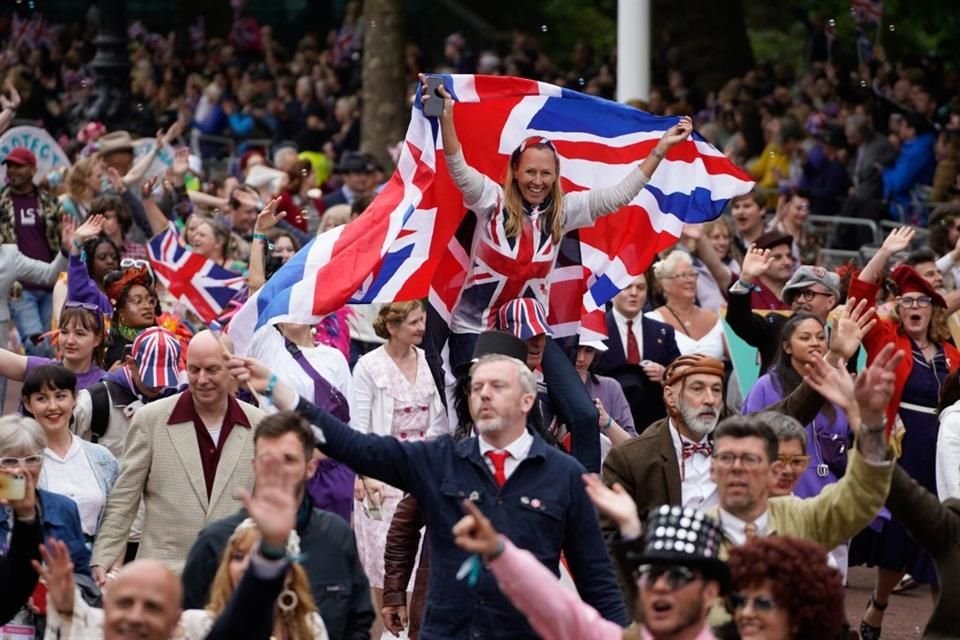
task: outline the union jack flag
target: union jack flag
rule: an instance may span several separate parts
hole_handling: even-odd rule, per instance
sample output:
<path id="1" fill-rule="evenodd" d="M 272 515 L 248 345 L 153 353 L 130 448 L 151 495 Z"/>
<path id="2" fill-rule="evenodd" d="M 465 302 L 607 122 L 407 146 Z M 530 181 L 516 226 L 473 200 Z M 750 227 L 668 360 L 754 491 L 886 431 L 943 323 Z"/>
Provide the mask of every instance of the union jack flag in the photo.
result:
<path id="1" fill-rule="evenodd" d="M 153 237 L 147 246 L 151 265 L 160 283 L 178 300 L 205 322 L 209 323 L 216 319 L 245 283 L 244 277 L 222 267 L 182 245 L 175 227 L 171 223 L 167 231 Z"/>
<path id="2" fill-rule="evenodd" d="M 647 269 L 655 254 L 675 244 L 684 223 L 698 223 L 717 217 L 729 199 L 752 189 L 751 179 L 698 134 L 670 150 L 650 182 L 628 206 L 564 237 L 556 263 L 537 259 L 544 250 L 542 233 L 506 240 L 498 226 L 486 229 L 503 256 L 474 247 L 479 220 L 466 212 L 462 196 L 449 174 L 441 148 L 437 120 L 425 117 L 417 99 L 395 173 L 368 209 L 352 223 L 326 232 L 309 243 L 239 310 L 228 328 L 240 352 L 258 327 L 279 322 L 313 323 L 346 303 L 386 302 L 427 297 L 443 319 L 449 321 L 468 281 L 497 289 L 496 298 L 521 297 L 548 290 L 550 319 L 557 336 L 580 332 L 588 338 L 604 336 L 603 304 Z M 664 132 L 679 120 L 652 116 L 639 110 L 544 83 L 509 77 L 457 75 L 442 77 L 457 102 L 454 116 L 467 163 L 496 183 L 501 183 L 510 153 L 531 135 L 551 139 L 560 157 L 561 184 L 565 193 L 617 184 L 648 155 Z"/>
<path id="3" fill-rule="evenodd" d="M 856 23 L 871 23 L 879 25 L 882 19 L 883 11 L 883 4 L 882 0 L 852 0 L 851 5 L 851 12 Z"/>

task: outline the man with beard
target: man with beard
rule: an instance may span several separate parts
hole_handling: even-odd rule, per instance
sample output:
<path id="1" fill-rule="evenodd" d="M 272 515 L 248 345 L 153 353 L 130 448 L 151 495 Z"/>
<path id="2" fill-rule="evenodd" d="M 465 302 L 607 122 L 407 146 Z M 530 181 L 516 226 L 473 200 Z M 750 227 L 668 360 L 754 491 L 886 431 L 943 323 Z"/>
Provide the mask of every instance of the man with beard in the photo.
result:
<path id="1" fill-rule="evenodd" d="M 744 341 L 758 350 L 760 355 L 761 375 L 773 364 L 780 349 L 780 338 L 783 326 L 790 316 L 779 313 L 760 314 L 752 311 L 751 291 L 734 284 L 729 293 L 726 320 L 734 332 Z M 796 270 L 783 287 L 782 292 L 783 301 L 790 306 L 793 313 L 801 311 L 811 313 L 826 323 L 829 314 L 837 305 L 840 298 L 840 279 L 837 274 L 819 267 L 803 265 Z M 740 282 L 752 282 L 758 273 L 764 273 L 773 266 L 773 256 L 752 249 L 746 256 Z"/>
<path id="2" fill-rule="evenodd" d="M 500 591 L 493 576 L 474 558 L 456 546 L 450 529 L 463 515 L 462 501 L 469 500 L 519 547 L 529 550 L 556 577 L 562 553 L 580 595 L 604 617 L 622 626 L 628 623 L 624 606 L 598 525 L 596 514 L 582 485 L 583 466 L 527 430 L 527 415 L 536 400 L 536 379 L 525 362 L 498 354 L 485 355 L 470 368 L 469 408 L 478 436 L 455 442 L 449 435 L 418 443 L 359 433 L 299 396 L 256 360 L 236 357 L 228 363 L 234 375 L 258 393 L 266 394 L 280 410 L 295 410 L 314 425 L 321 452 L 351 466 L 357 473 L 375 478 L 416 496 L 426 523 L 426 534 L 431 556 L 427 607 L 419 638 L 467 639 L 472 638 L 524 639 L 537 637 L 527 622 Z"/>

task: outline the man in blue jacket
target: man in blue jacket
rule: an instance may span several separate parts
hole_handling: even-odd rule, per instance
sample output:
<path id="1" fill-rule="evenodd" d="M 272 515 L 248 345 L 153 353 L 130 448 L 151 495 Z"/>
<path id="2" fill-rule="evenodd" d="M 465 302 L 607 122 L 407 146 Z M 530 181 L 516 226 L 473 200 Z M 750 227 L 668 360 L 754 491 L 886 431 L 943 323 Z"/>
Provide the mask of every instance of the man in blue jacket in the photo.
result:
<path id="1" fill-rule="evenodd" d="M 901 120 L 897 132 L 902 142 L 900 152 L 892 167 L 883 168 L 884 197 L 890 205 L 890 216 L 899 219 L 898 205 L 906 208 L 910 203 L 910 195 L 913 188 L 919 184 L 931 185 L 936 162 L 933 150 L 936 137 L 926 119 L 914 112 L 905 112 Z"/>
<path id="2" fill-rule="evenodd" d="M 537 391 L 535 378 L 523 361 L 493 353 L 480 359 L 471 369 L 469 407 L 479 436 L 456 442 L 448 436 L 425 442 L 410 442 L 358 432 L 304 400 L 256 360 L 235 358 L 228 363 L 233 375 L 270 399 L 281 410 L 294 410 L 314 425 L 322 452 L 351 466 L 358 473 L 376 478 L 417 496 L 425 519 L 431 562 L 427 607 L 419 636 L 422 640 L 495 638 L 504 640 L 537 637 L 525 619 L 500 592 L 492 575 L 478 566 L 469 579 L 459 580 L 456 575 L 469 556 L 455 545 L 451 530 L 463 515 L 462 500 L 470 500 L 517 546 L 528 550 L 558 576 L 561 552 L 582 598 L 609 620 L 625 626 L 628 618 L 601 535 L 596 513 L 584 491 L 581 476 L 585 470 L 576 460 L 551 447 L 526 429 L 526 416 L 534 404 Z"/>

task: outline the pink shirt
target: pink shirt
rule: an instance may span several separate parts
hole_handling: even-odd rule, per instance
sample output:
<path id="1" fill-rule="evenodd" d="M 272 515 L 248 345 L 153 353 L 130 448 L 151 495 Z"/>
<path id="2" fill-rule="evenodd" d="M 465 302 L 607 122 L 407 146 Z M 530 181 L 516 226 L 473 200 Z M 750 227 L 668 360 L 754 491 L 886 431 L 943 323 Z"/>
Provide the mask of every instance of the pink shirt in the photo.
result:
<path id="1" fill-rule="evenodd" d="M 508 540 L 504 538 L 504 552 L 489 565 L 498 582 L 499 588 L 526 617 L 538 635 L 553 640 L 622 640 L 624 629 L 617 624 L 602 618 L 596 610 L 581 600 L 576 593 L 561 585 L 556 576 L 529 552 L 517 548 Z M 716 640 L 710 628 L 705 624 L 695 640 Z M 645 640 L 653 638 L 646 629 L 641 628 L 641 637 Z"/>

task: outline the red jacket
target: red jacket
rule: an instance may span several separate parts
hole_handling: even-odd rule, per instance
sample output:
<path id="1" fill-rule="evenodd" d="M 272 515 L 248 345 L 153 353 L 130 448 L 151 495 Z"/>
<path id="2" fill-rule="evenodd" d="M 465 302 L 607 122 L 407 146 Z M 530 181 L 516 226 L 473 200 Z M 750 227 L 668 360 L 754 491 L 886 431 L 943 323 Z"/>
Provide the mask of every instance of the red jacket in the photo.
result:
<path id="1" fill-rule="evenodd" d="M 867 360 L 870 364 L 885 345 L 892 342 L 896 345 L 896 349 L 908 355 L 901 360 L 895 371 L 896 376 L 894 392 L 886 411 L 888 433 L 892 426 L 899 409 L 904 386 L 912 370 L 913 362 L 911 341 L 896 321 L 879 318 L 874 327 L 862 340 L 867 353 Z M 859 271 L 851 281 L 847 298 L 866 299 L 871 302 L 875 302 L 880 284 L 864 282 L 858 279 Z M 940 343 L 944 350 L 948 366 L 951 371 L 960 365 L 960 351 L 949 342 L 944 341 Z"/>

